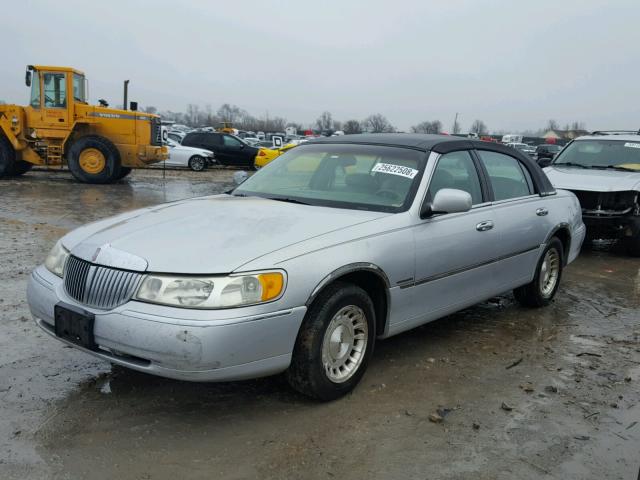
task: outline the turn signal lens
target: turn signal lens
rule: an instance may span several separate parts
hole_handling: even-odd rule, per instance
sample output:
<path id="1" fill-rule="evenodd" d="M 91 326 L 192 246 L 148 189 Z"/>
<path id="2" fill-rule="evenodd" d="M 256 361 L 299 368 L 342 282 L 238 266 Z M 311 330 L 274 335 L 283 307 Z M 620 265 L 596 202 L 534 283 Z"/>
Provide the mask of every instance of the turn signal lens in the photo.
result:
<path id="1" fill-rule="evenodd" d="M 278 272 L 272 272 L 274 273 L 259 274 L 258 278 L 262 287 L 261 301 L 268 301 L 275 298 L 279 296 L 282 291 L 284 283 L 284 279 L 282 274 Z"/>

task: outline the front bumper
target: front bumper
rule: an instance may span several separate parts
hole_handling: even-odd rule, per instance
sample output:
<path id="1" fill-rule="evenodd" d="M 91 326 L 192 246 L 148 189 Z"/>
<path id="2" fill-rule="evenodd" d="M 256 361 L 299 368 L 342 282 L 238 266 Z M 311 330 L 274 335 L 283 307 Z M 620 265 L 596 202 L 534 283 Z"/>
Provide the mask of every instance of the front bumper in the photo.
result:
<path id="1" fill-rule="evenodd" d="M 288 367 L 299 328 L 306 312 L 306 307 L 242 316 L 242 309 L 199 311 L 172 308 L 132 301 L 109 311 L 90 309 L 79 304 L 65 293 L 61 279 L 40 265 L 32 274 L 27 289 L 28 303 L 36 323 L 46 332 L 63 342 L 103 359 L 135 370 L 170 378 L 192 381 L 226 381 L 260 377 L 282 372 Z M 54 306 L 60 302 L 75 305 L 95 314 L 94 334 L 99 350 L 88 350 L 54 336 Z"/>
<path id="2" fill-rule="evenodd" d="M 583 221 L 587 227 L 587 233 L 590 238 L 616 239 L 637 236 L 640 232 L 640 217 L 631 215 L 591 215 L 585 212 L 583 215 Z"/>

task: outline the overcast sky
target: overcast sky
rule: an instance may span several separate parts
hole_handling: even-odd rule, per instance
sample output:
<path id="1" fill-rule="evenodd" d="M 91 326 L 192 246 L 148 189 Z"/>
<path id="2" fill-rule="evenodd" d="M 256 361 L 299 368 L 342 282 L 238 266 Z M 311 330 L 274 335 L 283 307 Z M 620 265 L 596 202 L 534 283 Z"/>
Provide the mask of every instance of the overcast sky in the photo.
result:
<path id="1" fill-rule="evenodd" d="M 551 117 L 561 124 L 582 120 L 590 129 L 640 128 L 640 0 L 589 1 L 482 1 L 478 0 L 418 1 L 388 0 L 252 1 L 49 1 L 22 0 L 3 6 L 1 34 L 3 50 L 0 66 L 0 100 L 26 105 L 28 93 L 23 81 L 26 64 L 69 65 L 84 71 L 90 80 L 90 101 L 105 97 L 112 104 L 121 103 L 123 79 L 130 79 L 130 99 L 165 110 L 184 111 L 188 103 L 209 104 L 215 109 L 224 102 L 233 103 L 259 117 L 266 112 L 308 125 L 326 109 L 338 120 L 359 119 L 380 112 L 402 130 L 422 121 L 440 119 L 448 130 L 458 111 L 464 132 L 477 117 L 494 130 L 540 129 Z"/>

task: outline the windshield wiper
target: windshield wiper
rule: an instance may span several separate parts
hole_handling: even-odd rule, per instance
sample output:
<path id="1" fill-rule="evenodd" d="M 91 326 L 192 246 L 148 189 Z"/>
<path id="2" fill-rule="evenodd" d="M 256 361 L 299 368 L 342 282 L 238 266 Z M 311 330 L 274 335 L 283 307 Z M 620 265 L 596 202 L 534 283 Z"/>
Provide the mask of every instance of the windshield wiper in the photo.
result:
<path id="1" fill-rule="evenodd" d="M 306 205 L 310 205 L 311 204 L 296 199 L 285 197 L 265 197 L 272 200 L 279 201 L 296 204 Z"/>
<path id="2" fill-rule="evenodd" d="M 577 163 L 571 162 L 566 162 L 562 163 L 557 163 L 550 165 L 553 166 L 566 166 L 577 167 L 587 169 L 591 168 L 591 166 L 589 166 Z"/>
<path id="3" fill-rule="evenodd" d="M 639 170 L 622 166 L 610 165 L 604 166 L 594 165 L 590 167 L 596 169 L 611 169 L 623 171 L 638 172 Z"/>

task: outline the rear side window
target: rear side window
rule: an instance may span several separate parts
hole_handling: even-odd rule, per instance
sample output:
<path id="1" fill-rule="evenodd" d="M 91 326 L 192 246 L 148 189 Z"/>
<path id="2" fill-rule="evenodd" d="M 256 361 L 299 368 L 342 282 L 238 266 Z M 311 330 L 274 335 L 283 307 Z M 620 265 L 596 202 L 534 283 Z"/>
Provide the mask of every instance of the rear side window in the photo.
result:
<path id="1" fill-rule="evenodd" d="M 530 176 L 522 166 L 518 160 L 505 154 L 489 151 L 477 151 L 486 168 L 494 192 L 494 196 L 496 201 L 511 199 L 530 195 L 533 193 Z"/>

